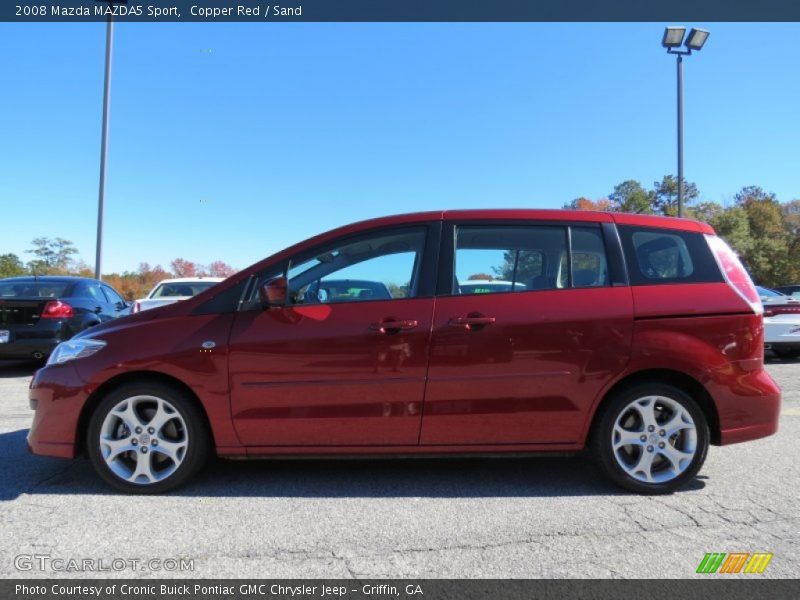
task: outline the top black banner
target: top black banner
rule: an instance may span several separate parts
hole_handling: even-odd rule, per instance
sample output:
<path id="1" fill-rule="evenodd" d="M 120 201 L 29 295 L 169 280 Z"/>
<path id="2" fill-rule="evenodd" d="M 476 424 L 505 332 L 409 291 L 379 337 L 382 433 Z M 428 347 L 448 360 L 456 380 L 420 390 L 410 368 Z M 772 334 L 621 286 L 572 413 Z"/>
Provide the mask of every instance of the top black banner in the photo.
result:
<path id="1" fill-rule="evenodd" d="M 43 0 L 1 0 L 0 20 L 8 22 L 72 22 L 105 21 L 110 17 L 119 22 L 335 22 L 537 22 L 560 21 L 605 22 L 668 21 L 723 22 L 728 21 L 751 22 L 800 21 L 800 0 L 669 0 L 662 2 L 654 0 L 320 0 Z"/>

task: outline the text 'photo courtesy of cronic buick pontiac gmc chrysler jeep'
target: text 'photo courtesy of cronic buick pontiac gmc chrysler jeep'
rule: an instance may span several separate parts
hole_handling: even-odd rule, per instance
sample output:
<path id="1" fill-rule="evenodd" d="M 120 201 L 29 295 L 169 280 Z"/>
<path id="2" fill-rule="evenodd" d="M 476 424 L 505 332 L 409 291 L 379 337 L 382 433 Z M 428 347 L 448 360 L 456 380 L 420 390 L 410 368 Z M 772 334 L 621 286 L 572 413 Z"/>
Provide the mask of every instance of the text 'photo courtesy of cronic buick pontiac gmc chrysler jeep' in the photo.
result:
<path id="1" fill-rule="evenodd" d="M 635 493 L 670 493 L 696 477 L 711 444 L 724 445 L 769 436 L 777 431 L 781 392 L 763 367 L 764 340 L 761 302 L 747 273 L 729 247 L 706 225 L 693 221 L 640 215 L 546 210 L 472 210 L 422 213 L 388 217 L 343 227 L 292 246 L 184 301 L 98 324 L 58 346 L 31 383 L 30 402 L 36 413 L 27 443 L 36 454 L 69 458 L 87 455 L 104 481 L 126 492 L 151 493 L 172 489 L 193 477 L 211 455 L 236 458 L 280 456 L 578 452 L 585 450 L 613 481 Z"/>

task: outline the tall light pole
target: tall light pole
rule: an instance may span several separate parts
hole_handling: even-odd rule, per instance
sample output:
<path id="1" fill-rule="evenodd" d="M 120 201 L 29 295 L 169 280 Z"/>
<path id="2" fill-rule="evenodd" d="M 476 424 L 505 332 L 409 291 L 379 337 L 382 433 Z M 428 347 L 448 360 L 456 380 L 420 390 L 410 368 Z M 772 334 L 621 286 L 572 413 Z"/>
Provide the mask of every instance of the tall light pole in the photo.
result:
<path id="1" fill-rule="evenodd" d="M 709 35 L 708 30 L 692 28 L 684 40 L 686 29 L 685 27 L 672 26 L 665 29 L 661 45 L 666 48 L 668 53 L 676 55 L 677 63 L 677 142 L 678 176 L 678 216 L 683 217 L 683 188 L 684 184 L 683 167 L 683 57 L 691 55 L 692 51 L 697 51 L 701 50 Z M 681 49 L 682 45 L 686 49 Z"/>
<path id="2" fill-rule="evenodd" d="M 108 133 L 110 106 L 111 76 L 113 41 L 113 17 L 110 11 L 107 17 L 105 54 L 104 86 L 102 120 L 98 204 L 98 213 L 96 247 L 95 278 L 99 280 L 101 276 L 102 242 L 105 192 Z M 115 4 L 126 4 L 128 0 L 97 0 L 101 2 L 107 2 L 110 8 Z"/>

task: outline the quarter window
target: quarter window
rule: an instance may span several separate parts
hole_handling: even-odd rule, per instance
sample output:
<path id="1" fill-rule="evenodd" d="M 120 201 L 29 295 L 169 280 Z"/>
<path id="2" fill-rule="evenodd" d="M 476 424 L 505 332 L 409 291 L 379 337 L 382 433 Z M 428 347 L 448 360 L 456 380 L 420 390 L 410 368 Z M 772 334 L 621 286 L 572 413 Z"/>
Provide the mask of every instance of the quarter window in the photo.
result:
<path id="1" fill-rule="evenodd" d="M 684 231 L 620 225 L 619 229 L 631 281 L 635 285 L 647 285 L 667 283 L 687 283 L 718 282 L 722 281 L 722 276 L 709 247 L 702 234 Z"/>

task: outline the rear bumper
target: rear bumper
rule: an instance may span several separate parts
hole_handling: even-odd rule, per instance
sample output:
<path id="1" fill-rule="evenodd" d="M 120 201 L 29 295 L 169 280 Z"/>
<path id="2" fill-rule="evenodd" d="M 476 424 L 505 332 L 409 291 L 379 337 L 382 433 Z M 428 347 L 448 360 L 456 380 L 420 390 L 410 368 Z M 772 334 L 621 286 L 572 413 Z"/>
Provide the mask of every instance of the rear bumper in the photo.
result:
<path id="1" fill-rule="evenodd" d="M 781 392 L 779 387 L 768 373 L 763 370 L 748 372 L 739 372 L 732 382 L 724 386 L 709 385 L 709 390 L 716 403 L 720 424 L 720 445 L 724 445 L 754 440 L 772 435 L 778 431 L 781 402 Z"/>
<path id="2" fill-rule="evenodd" d="M 754 440 L 770 436 L 776 433 L 778 429 L 778 422 L 776 418 L 775 423 L 769 423 L 749 426 L 740 428 L 724 430 L 721 433 L 721 445 L 725 445 Z"/>
<path id="3" fill-rule="evenodd" d="M 38 353 L 44 357 L 48 356 L 61 341 L 60 339 L 52 338 L 32 339 L 26 339 L 12 340 L 7 343 L 0 343 L 0 359 L 28 359 L 35 358 Z"/>
<path id="4" fill-rule="evenodd" d="M 9 342 L 0 343 L 0 359 L 31 359 L 38 353 L 47 357 L 59 343 L 70 337 L 69 329 L 65 321 L 54 319 L 44 319 L 34 325 L 22 325 L 16 324 L 0 325 L 0 330 L 8 330 L 10 334 Z"/>
<path id="5" fill-rule="evenodd" d="M 31 405 L 36 407 L 32 425 L 26 441 L 32 453 L 39 455 L 66 458 L 71 458 L 76 455 L 78 422 L 80 413 L 89 394 L 86 384 L 80 377 L 72 364 L 67 364 L 43 368 L 36 372 L 30 385 L 29 396 Z"/>

